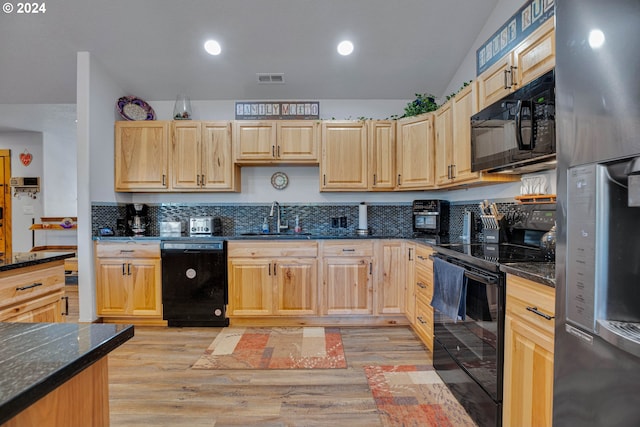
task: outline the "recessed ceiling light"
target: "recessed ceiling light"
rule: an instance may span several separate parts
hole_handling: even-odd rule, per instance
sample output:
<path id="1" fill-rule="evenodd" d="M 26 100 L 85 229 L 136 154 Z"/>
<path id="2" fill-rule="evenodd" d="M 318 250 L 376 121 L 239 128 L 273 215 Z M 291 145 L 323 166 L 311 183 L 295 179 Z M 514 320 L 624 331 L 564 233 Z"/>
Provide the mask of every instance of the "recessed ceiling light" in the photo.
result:
<path id="1" fill-rule="evenodd" d="M 221 47 L 219 43 L 217 41 L 213 40 L 208 40 L 204 43 L 204 47 L 207 53 L 211 55 L 219 55 L 221 52 Z"/>
<path id="2" fill-rule="evenodd" d="M 337 45 L 337 50 L 339 54 L 344 56 L 349 55 L 353 52 L 354 48 L 353 42 L 346 40 L 341 42 Z"/>
<path id="3" fill-rule="evenodd" d="M 599 29 L 595 29 L 590 31 L 588 39 L 588 42 L 591 48 L 594 49 L 600 48 L 604 43 L 605 41 L 605 37 L 604 33 L 600 30 Z"/>

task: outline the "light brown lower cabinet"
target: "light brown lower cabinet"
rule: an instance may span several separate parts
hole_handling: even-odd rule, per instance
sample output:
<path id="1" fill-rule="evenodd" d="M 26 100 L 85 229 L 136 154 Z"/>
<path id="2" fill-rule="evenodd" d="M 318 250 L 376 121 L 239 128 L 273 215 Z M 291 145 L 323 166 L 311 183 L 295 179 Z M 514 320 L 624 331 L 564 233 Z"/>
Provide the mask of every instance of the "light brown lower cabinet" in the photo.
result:
<path id="1" fill-rule="evenodd" d="M 229 316 L 273 316 L 315 315 L 318 311 L 317 294 L 317 242 L 263 242 L 247 241 L 245 242 L 230 242 L 228 248 L 229 303 L 227 312 Z"/>
<path id="2" fill-rule="evenodd" d="M 64 322 L 63 312 L 64 282 L 64 260 L 41 264 L 0 272 L 0 322 Z"/>
<path id="3" fill-rule="evenodd" d="M 554 339 L 555 289 L 514 275 L 507 275 L 505 329 L 504 379 L 503 404 L 503 426 L 508 427 L 543 427 L 552 425 Z"/>
<path id="4" fill-rule="evenodd" d="M 429 350 L 433 351 L 433 309 L 431 306 L 431 300 L 433 296 L 433 261 L 428 257 L 433 253 L 433 249 L 427 245 L 417 244 L 416 249 L 415 272 L 415 283 L 414 287 L 415 291 L 415 309 L 413 327 L 415 331 Z"/>
<path id="5" fill-rule="evenodd" d="M 162 324 L 161 276 L 160 241 L 134 242 L 95 242 L 96 264 L 96 291 L 97 313 L 106 322 L 155 323 Z"/>
<path id="6" fill-rule="evenodd" d="M 339 241 L 327 241 L 323 242 L 322 254 L 323 258 L 323 287 L 325 291 L 325 315 L 373 315 L 373 245 L 372 241 L 341 240 Z"/>

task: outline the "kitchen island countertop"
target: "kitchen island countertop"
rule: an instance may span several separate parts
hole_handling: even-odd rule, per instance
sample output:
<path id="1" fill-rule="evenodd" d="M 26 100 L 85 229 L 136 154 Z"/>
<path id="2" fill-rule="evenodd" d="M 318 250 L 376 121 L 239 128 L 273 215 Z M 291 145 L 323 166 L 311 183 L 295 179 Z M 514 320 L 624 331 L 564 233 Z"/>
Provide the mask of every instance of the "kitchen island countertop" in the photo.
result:
<path id="1" fill-rule="evenodd" d="M 555 263 L 551 262 L 537 262 L 529 263 L 522 262 L 518 263 L 510 263 L 500 264 L 500 270 L 506 273 L 515 275 L 541 284 L 555 288 Z"/>
<path id="2" fill-rule="evenodd" d="M 0 424 L 3 424 L 64 383 L 87 368 L 132 337 L 134 332 L 132 325 L 99 324 L 29 323 L 0 323 Z"/>
<path id="3" fill-rule="evenodd" d="M 0 256 L 0 272 L 46 263 L 65 259 L 75 257 L 75 252 L 60 252 L 38 251 L 34 252 L 21 252 Z"/>

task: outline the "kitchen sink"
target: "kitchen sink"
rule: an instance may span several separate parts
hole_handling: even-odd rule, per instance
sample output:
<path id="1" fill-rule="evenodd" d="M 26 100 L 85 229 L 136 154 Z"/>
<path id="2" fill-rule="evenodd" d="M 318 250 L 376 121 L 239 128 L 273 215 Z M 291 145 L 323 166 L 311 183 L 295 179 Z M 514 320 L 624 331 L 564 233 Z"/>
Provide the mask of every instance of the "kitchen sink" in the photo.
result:
<path id="1" fill-rule="evenodd" d="M 287 238 L 306 237 L 311 236 L 311 233 L 265 233 L 250 232 L 246 233 L 241 233 L 240 236 L 253 237 L 278 238 L 277 237 L 283 238 Z"/>

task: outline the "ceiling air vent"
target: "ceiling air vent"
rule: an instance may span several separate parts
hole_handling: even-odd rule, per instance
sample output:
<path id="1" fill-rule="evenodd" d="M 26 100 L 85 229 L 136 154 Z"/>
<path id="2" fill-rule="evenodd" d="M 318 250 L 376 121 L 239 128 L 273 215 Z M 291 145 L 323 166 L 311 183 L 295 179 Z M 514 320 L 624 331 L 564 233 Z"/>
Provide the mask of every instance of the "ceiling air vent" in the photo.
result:
<path id="1" fill-rule="evenodd" d="M 284 82 L 284 73 L 257 73 L 258 83 L 261 84 L 283 84 Z"/>

